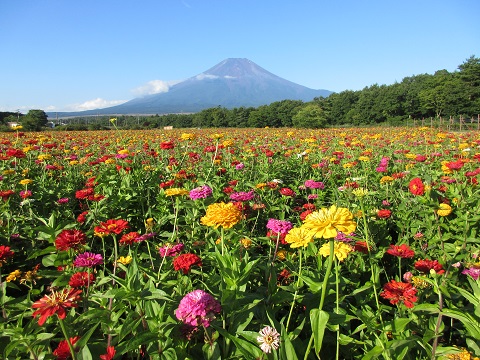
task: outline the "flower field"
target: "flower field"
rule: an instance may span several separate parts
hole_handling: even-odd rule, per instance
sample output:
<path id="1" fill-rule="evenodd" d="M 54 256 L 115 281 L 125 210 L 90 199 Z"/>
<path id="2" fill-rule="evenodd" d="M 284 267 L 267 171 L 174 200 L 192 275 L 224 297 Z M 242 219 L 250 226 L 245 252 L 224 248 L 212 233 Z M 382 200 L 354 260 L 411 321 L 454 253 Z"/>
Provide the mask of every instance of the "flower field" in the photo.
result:
<path id="1" fill-rule="evenodd" d="M 480 357 L 480 150 L 480 132 L 453 133 L 428 128 L 315 129 L 222 129 L 13 133 L 0 134 L 0 207 L 0 359 L 359 359 L 475 359 Z"/>

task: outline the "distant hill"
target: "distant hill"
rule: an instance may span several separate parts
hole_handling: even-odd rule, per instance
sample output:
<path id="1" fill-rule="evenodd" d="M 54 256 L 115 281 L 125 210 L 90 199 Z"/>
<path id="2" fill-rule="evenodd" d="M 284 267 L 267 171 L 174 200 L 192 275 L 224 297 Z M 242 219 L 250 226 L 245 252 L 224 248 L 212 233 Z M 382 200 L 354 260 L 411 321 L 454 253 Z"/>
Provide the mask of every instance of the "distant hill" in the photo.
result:
<path id="1" fill-rule="evenodd" d="M 204 109 L 220 106 L 225 108 L 246 107 L 256 107 L 269 104 L 276 101 L 287 100 L 295 100 L 310 101 L 317 97 L 326 97 L 333 92 L 326 90 L 314 90 L 284 79 L 269 72 L 248 59 L 240 58 L 230 58 L 223 61 L 206 71 L 170 87 L 168 92 L 160 93 L 136 98 L 117 106 L 80 112 L 58 113 L 50 113 L 49 117 L 60 116 L 76 116 L 104 114 L 150 114 L 189 113 L 198 112 Z"/>

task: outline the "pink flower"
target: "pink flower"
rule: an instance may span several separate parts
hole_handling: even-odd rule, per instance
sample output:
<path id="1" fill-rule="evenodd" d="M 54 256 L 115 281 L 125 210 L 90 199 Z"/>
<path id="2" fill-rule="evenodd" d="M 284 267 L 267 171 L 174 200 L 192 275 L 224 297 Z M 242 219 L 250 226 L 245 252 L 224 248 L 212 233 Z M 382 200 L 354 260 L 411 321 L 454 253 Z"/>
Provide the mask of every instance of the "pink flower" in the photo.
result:
<path id="1" fill-rule="evenodd" d="M 472 277 L 474 280 L 478 280 L 480 276 L 480 268 L 476 268 L 472 267 L 473 268 L 464 269 L 462 272 L 462 274 L 468 275 Z"/>
<path id="2" fill-rule="evenodd" d="M 159 249 L 159 253 L 162 258 L 165 257 L 174 257 L 178 255 L 184 248 L 184 244 L 180 243 L 173 245 L 172 244 L 168 244 L 160 248 Z"/>
<path id="3" fill-rule="evenodd" d="M 203 325 L 205 328 L 209 326 L 211 321 L 215 318 L 215 315 L 221 313 L 221 304 L 211 295 L 202 290 L 194 290 L 184 296 L 175 312 L 176 318 L 185 323 L 196 327 Z"/>
<path id="4" fill-rule="evenodd" d="M 318 182 L 313 180 L 306 180 L 304 184 L 306 188 L 319 189 L 324 189 L 324 184 L 322 182 Z"/>
<path id="5" fill-rule="evenodd" d="M 267 223 L 266 228 L 271 230 L 278 234 L 287 234 L 293 227 L 292 223 L 290 221 L 273 219 L 269 219 Z"/>
<path id="6" fill-rule="evenodd" d="M 189 192 L 189 196 L 191 200 L 205 199 L 206 198 L 212 195 L 212 190 L 208 185 L 204 185 L 193 189 Z"/>
<path id="7" fill-rule="evenodd" d="M 230 199 L 234 201 L 249 201 L 253 199 L 254 197 L 254 191 L 252 190 L 248 192 L 237 192 L 233 193 L 230 195 Z"/>
<path id="8" fill-rule="evenodd" d="M 88 252 L 85 252 L 81 254 L 77 256 L 77 257 L 74 261 L 74 266 L 79 267 L 91 267 L 102 264 L 103 263 L 103 259 L 102 255 Z"/>

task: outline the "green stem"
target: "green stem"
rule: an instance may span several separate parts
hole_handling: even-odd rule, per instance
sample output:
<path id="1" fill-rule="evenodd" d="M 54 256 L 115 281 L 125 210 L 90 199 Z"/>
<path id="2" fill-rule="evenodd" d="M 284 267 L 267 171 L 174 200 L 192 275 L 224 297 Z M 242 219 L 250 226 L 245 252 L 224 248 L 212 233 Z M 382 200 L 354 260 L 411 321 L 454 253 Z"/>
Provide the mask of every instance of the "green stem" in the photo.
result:
<path id="1" fill-rule="evenodd" d="M 299 255 L 300 259 L 299 264 L 299 270 L 297 279 L 297 283 L 294 295 L 286 324 L 285 329 L 288 333 L 288 329 L 291 317 L 295 303 L 298 292 L 300 285 L 301 276 L 302 268 L 302 260 L 303 256 L 302 249 L 299 249 Z"/>
<path id="2" fill-rule="evenodd" d="M 328 280 L 330 276 L 332 268 L 334 252 L 334 239 L 330 239 L 329 243 L 330 247 L 330 253 L 327 262 L 327 267 L 325 275 L 322 286 L 322 290 L 320 302 L 319 306 L 319 310 L 323 310 L 324 303 L 326 295 L 328 284 Z M 305 353 L 304 360 L 306 360 L 307 359 L 312 347 L 314 339 L 314 335 L 312 331 L 312 333 Z"/>
<path id="3" fill-rule="evenodd" d="M 338 261 L 335 257 L 334 262 L 335 260 L 335 270 L 336 282 L 335 286 L 336 290 L 336 314 L 339 314 L 339 295 L 340 291 L 339 286 L 339 266 Z M 336 360 L 340 359 L 339 358 L 339 351 L 340 345 L 339 341 L 340 333 L 340 325 L 339 323 L 338 327 L 336 339 Z"/>
<path id="4" fill-rule="evenodd" d="M 65 326 L 63 320 L 59 318 L 59 320 L 60 326 L 66 341 L 70 350 L 71 356 L 72 356 L 72 360 L 76 360 L 76 358 L 75 351 L 65 328 Z"/>

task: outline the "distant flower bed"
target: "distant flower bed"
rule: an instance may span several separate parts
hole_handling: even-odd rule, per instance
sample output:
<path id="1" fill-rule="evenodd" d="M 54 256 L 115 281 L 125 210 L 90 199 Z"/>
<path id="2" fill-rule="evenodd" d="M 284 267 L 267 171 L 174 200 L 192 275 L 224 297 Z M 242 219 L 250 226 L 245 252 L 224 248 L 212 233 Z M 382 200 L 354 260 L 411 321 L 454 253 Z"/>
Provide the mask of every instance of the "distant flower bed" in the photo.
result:
<path id="1" fill-rule="evenodd" d="M 372 359 L 474 359 L 480 357 L 480 187 L 480 132 L 452 133 L 424 128 L 314 130 L 270 129 L 135 131 L 28 133 L 4 133 L 0 138 L 0 307 L 0 359 Z"/>

